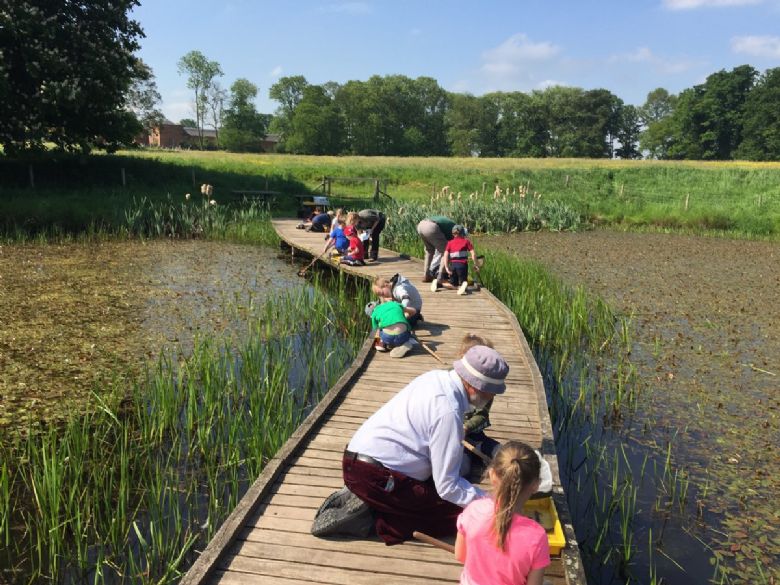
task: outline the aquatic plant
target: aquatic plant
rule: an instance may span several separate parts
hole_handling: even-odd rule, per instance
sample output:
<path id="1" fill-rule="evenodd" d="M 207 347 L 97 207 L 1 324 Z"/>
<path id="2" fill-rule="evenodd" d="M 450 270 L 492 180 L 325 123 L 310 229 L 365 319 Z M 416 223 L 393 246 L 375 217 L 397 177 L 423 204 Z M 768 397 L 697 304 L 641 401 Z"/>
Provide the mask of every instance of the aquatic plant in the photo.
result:
<path id="1" fill-rule="evenodd" d="M 367 300 L 367 287 L 356 288 L 341 277 L 327 284 L 327 295 L 320 281 L 279 296 L 265 304 L 247 307 L 227 303 L 226 314 L 249 320 L 248 334 L 236 344 L 205 335 L 198 341 L 191 356 L 183 357 L 165 352 L 141 382 L 130 389 L 118 388 L 94 394 L 95 408 L 66 422 L 63 427 L 33 428 L 23 437 L 0 443 L 0 562 L 4 577 L 13 581 L 33 580 L 111 582 L 121 578 L 146 583 L 174 582 L 186 568 L 194 548 L 206 543 L 271 456 L 277 451 L 312 407 L 348 366 L 365 336 L 365 321 L 356 314 Z"/>

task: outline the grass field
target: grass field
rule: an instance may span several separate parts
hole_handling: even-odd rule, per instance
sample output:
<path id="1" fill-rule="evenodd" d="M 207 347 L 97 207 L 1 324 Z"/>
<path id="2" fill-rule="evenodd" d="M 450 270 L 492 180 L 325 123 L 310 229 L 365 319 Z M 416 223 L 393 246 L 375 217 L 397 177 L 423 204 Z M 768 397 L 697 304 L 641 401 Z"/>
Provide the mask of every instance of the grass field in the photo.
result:
<path id="1" fill-rule="evenodd" d="M 381 188 L 396 200 L 425 200 L 448 186 L 452 197 L 495 193 L 498 188 L 503 196 L 563 200 L 578 209 L 587 223 L 612 224 L 632 228 L 715 230 L 760 237 L 780 234 L 780 163 L 630 161 L 574 159 L 524 159 L 336 157 L 234 154 L 218 152 L 130 151 L 110 156 L 102 155 L 86 158 L 49 159 L 32 163 L 0 160 L 0 228 L 6 232 L 18 229 L 33 231 L 56 224 L 67 231 L 82 229 L 89 224 L 114 225 L 136 198 L 163 200 L 170 194 L 173 200 L 198 191 L 200 183 L 214 184 L 215 199 L 222 204 L 240 198 L 233 190 L 268 190 L 281 192 L 278 203 L 283 212 L 294 210 L 292 195 L 316 192 L 325 176 L 351 179 L 333 182 L 331 194 L 336 204 L 345 201 L 351 208 L 369 204 L 374 190 L 372 178 L 381 179 Z"/>

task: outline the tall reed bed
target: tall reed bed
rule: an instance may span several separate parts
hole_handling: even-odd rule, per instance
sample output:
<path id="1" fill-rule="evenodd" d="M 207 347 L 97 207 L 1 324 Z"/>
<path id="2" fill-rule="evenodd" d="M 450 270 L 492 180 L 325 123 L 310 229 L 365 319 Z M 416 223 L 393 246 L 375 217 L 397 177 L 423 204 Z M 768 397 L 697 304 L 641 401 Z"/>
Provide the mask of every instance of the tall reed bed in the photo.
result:
<path id="1" fill-rule="evenodd" d="M 406 248 L 413 246 L 413 250 L 421 251 L 422 247 L 415 235 L 418 222 L 432 215 L 444 215 L 467 227 L 470 232 L 483 233 L 506 233 L 544 229 L 556 231 L 575 231 L 583 226 L 580 215 L 573 207 L 555 200 L 546 200 L 524 192 L 505 192 L 498 189 L 493 193 L 484 195 L 476 192 L 465 195 L 452 192 L 447 187 L 424 203 L 387 202 L 383 207 L 389 219 L 383 233 L 393 247 Z"/>
<path id="2" fill-rule="evenodd" d="M 326 285 L 318 281 L 257 306 L 229 306 L 224 310 L 249 321 L 248 334 L 237 344 L 206 336 L 197 341 L 192 355 L 183 359 L 167 352 L 132 389 L 114 388 L 95 393 L 95 409 L 75 416 L 61 428 L 36 428 L 12 443 L 0 441 L 0 579 L 16 582 L 55 581 L 167 583 L 175 581 L 190 563 L 194 550 L 207 542 L 258 473 L 350 363 L 367 332 L 359 310 L 368 299 L 367 287 L 356 289 L 342 277 Z"/>

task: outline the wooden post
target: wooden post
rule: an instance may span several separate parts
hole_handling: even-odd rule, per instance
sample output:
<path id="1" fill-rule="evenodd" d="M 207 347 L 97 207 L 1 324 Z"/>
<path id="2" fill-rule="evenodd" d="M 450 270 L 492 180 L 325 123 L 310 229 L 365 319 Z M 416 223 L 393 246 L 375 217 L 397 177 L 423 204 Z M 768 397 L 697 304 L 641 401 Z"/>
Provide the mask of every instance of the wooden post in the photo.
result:
<path id="1" fill-rule="evenodd" d="M 483 182 L 482 185 L 482 196 L 484 196 L 486 191 L 486 182 Z"/>
<path id="2" fill-rule="evenodd" d="M 565 178 L 565 187 L 568 187 L 569 182 L 570 178 L 571 177 L 567 174 Z"/>
<path id="3" fill-rule="evenodd" d="M 620 197 L 623 197 L 624 189 L 624 184 L 621 184 L 620 189 L 620 194 L 619 192 Z"/>
<path id="4" fill-rule="evenodd" d="M 267 192 L 269 187 L 268 183 L 268 179 L 266 176 L 265 181 L 265 189 Z"/>
<path id="5" fill-rule="evenodd" d="M 35 184 L 33 166 L 34 165 L 30 164 L 28 166 L 28 176 L 29 180 L 30 188 L 33 189 L 35 188 Z"/>
<path id="6" fill-rule="evenodd" d="M 527 194 L 530 193 L 530 183 L 531 183 L 530 179 L 529 179 L 526 184 L 526 192 Z"/>
<path id="7" fill-rule="evenodd" d="M 687 211 L 689 206 L 689 198 L 690 194 L 688 193 L 686 193 L 685 203 L 684 208 L 685 211 Z"/>
<path id="8" fill-rule="evenodd" d="M 380 183 L 379 179 L 375 179 L 374 184 L 374 201 L 378 201 L 379 200 L 380 190 Z"/>
<path id="9" fill-rule="evenodd" d="M 122 186 L 125 187 L 126 187 L 126 174 L 125 169 L 123 166 L 121 169 L 121 176 Z"/>

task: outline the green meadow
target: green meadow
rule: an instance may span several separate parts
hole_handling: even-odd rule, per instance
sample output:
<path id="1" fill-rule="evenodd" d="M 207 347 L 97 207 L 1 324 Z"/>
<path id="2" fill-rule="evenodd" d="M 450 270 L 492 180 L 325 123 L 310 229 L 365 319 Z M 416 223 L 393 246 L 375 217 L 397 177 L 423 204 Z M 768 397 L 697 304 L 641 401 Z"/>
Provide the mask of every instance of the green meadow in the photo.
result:
<path id="1" fill-rule="evenodd" d="M 427 200 L 440 193 L 453 198 L 466 198 L 470 195 L 549 200 L 567 203 L 579 212 L 587 225 L 613 225 L 626 229 L 648 229 L 721 232 L 750 237 L 773 237 L 780 232 L 780 163 L 592 160 L 584 159 L 507 159 L 366 157 L 331 157 L 237 154 L 191 151 L 129 151 L 114 155 L 48 159 L 31 162 L 0 160 L 0 229 L 6 232 L 50 229 L 79 230 L 88 225 L 107 226 L 121 223 L 125 210 L 140 198 L 180 201 L 187 192 L 197 196 L 202 183 L 212 184 L 218 204 L 239 201 L 238 190 L 265 190 L 278 192 L 276 207 L 283 211 L 294 211 L 292 195 L 321 192 L 323 177 L 334 177 L 330 193 L 335 204 L 368 205 L 375 189 L 373 179 L 379 179 L 381 190 L 397 201 Z"/>

